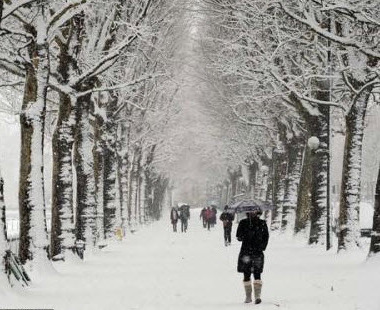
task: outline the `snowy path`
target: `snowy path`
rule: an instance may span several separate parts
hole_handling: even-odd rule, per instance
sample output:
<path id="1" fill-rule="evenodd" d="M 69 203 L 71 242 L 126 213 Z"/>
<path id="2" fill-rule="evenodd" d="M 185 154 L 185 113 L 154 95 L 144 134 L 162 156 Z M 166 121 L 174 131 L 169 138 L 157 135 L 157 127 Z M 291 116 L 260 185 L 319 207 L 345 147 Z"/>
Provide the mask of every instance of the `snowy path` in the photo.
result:
<path id="1" fill-rule="evenodd" d="M 185 234 L 171 232 L 168 221 L 163 221 L 144 228 L 121 243 L 115 243 L 83 262 L 67 264 L 55 264 L 60 274 L 52 276 L 24 292 L 7 296 L 5 304 L 0 301 L 0 308 L 7 307 L 11 308 L 40 307 L 61 310 L 123 310 L 220 309 L 231 310 L 252 308 L 304 310 L 319 309 L 357 309 L 358 271 L 362 257 L 354 256 L 343 260 L 335 255 L 289 242 L 278 237 L 272 236 L 266 254 L 265 272 L 263 278 L 263 303 L 258 306 L 242 303 L 244 296 L 242 284 L 242 276 L 236 272 L 236 261 L 240 244 L 234 241 L 232 247 L 223 247 L 222 230 L 220 223 L 211 232 L 202 229 L 197 210 L 189 224 L 189 232 Z"/>

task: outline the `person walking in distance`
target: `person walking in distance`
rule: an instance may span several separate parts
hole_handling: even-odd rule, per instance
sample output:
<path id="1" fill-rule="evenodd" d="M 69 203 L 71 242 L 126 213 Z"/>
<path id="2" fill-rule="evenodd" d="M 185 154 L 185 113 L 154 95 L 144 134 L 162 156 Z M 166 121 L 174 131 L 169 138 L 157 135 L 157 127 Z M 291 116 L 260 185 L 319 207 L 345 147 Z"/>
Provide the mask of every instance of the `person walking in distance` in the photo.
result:
<path id="1" fill-rule="evenodd" d="M 207 207 L 206 212 L 205 210 L 206 224 L 207 230 L 210 230 L 212 217 L 212 211 L 210 207 Z"/>
<path id="2" fill-rule="evenodd" d="M 200 216 L 200 217 L 202 220 L 203 227 L 206 228 L 207 224 L 206 213 L 207 210 L 205 206 L 201 211 Z"/>
<path id="3" fill-rule="evenodd" d="M 231 238 L 232 224 L 234 220 L 234 214 L 227 211 L 228 207 L 227 204 L 224 209 L 224 210 L 220 216 L 220 220 L 221 220 L 223 224 L 224 234 L 224 238 L 225 246 L 227 246 L 231 244 Z"/>
<path id="4" fill-rule="evenodd" d="M 216 218 L 217 220 L 216 214 L 217 216 L 217 210 L 215 206 L 212 206 L 211 209 L 212 213 L 211 224 L 211 228 L 212 226 L 213 228 L 216 223 Z"/>
<path id="5" fill-rule="evenodd" d="M 172 207 L 170 215 L 171 223 L 173 227 L 173 232 L 177 232 L 177 225 L 178 219 L 179 217 L 178 212 L 175 207 Z"/>
<path id="6" fill-rule="evenodd" d="M 255 303 L 257 304 L 261 303 L 261 292 L 262 286 L 261 273 L 263 272 L 264 262 L 264 252 L 267 246 L 269 238 L 269 234 L 267 225 L 265 221 L 260 219 L 261 211 L 259 207 L 258 207 L 247 213 L 247 218 L 240 221 L 236 234 L 237 240 L 242 242 L 242 244 L 238 260 L 238 272 L 244 274 L 244 278 L 243 282 L 246 295 L 245 303 L 249 303 L 252 302 L 252 292 L 251 275 L 253 272 L 254 278 L 253 284 L 255 299 Z"/>
<path id="7" fill-rule="evenodd" d="M 190 218 L 190 213 L 186 206 L 182 206 L 180 209 L 179 217 L 181 221 L 181 232 L 185 232 L 187 231 L 189 216 Z"/>
<path id="8" fill-rule="evenodd" d="M 212 226 L 212 223 L 214 215 L 214 211 L 213 213 L 211 207 L 207 207 L 206 212 L 207 227 L 207 231 L 208 229 L 209 231 Z"/>

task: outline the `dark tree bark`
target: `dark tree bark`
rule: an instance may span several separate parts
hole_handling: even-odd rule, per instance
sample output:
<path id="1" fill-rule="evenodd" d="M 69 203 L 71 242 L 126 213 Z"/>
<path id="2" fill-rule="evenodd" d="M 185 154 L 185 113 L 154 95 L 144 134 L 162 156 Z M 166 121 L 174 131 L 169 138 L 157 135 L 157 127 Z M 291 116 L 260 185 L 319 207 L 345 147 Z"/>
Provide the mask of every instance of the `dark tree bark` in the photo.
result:
<path id="1" fill-rule="evenodd" d="M 130 131 L 126 128 L 126 124 L 122 123 L 119 126 L 117 144 L 117 152 L 118 176 L 119 192 L 121 212 L 121 225 L 124 235 L 126 231 L 126 226 L 128 222 L 128 199 L 129 195 L 128 174 L 128 165 L 129 165 L 127 148 L 128 150 L 129 132 Z"/>
<path id="2" fill-rule="evenodd" d="M 75 233 L 73 207 L 73 169 L 72 154 L 74 141 L 75 121 L 75 111 L 70 97 L 64 94 L 60 94 L 60 107 L 57 125 L 53 137 L 53 147 L 52 204 L 51 237 L 51 253 L 52 257 L 60 254 L 64 254 L 66 250 L 70 250 L 74 252 L 75 246 Z"/>
<path id="3" fill-rule="evenodd" d="M 31 214 L 29 210 L 29 196 L 30 194 L 28 190 L 30 188 L 31 184 L 29 177 L 31 169 L 31 148 L 33 129 L 32 125 L 24 114 L 20 114 L 21 138 L 21 147 L 20 162 L 25 164 L 20 164 L 19 191 L 19 209 L 20 223 L 19 236 L 20 240 L 19 245 L 19 256 L 22 263 L 24 263 L 29 259 L 31 259 L 31 254 L 29 250 L 31 238 L 29 232 L 31 223 L 30 222 Z M 35 96 L 37 91 L 37 83 L 34 68 L 29 65 L 26 72 L 25 85 L 23 103 L 23 107 L 26 108 L 29 102 L 34 102 L 36 98 Z"/>
<path id="4" fill-rule="evenodd" d="M 92 118 L 93 110 L 93 103 L 91 99 L 91 95 L 85 95 L 87 96 L 82 96 L 77 99 L 77 123 L 75 144 L 74 151 L 74 155 L 77 179 L 77 191 L 76 228 L 76 235 L 77 239 L 86 242 L 86 247 L 93 247 L 96 239 L 96 226 L 95 219 L 96 213 L 95 186 L 94 163 L 93 150 L 94 152 L 94 130 L 92 122 L 89 120 Z"/>
<path id="5" fill-rule="evenodd" d="M 160 219 L 162 214 L 163 204 L 165 197 L 166 190 L 169 184 L 169 180 L 168 179 L 161 176 L 157 176 L 153 184 L 154 189 L 153 192 L 153 218 L 154 220 L 158 220 Z"/>
<path id="6" fill-rule="evenodd" d="M 362 146 L 364 133 L 364 126 L 365 117 L 368 101 L 372 91 L 372 87 L 368 87 L 355 97 L 353 104 L 346 118 L 346 131 L 345 150 L 344 154 L 341 191 L 339 220 L 338 243 L 338 250 L 343 250 L 352 247 L 358 247 L 360 239 L 359 213 L 360 207 L 361 179 Z"/>
<path id="7" fill-rule="evenodd" d="M 153 183 L 152 174 L 149 168 L 148 168 L 144 170 L 145 178 L 145 187 L 144 191 L 146 207 L 147 211 L 147 215 L 149 219 L 153 218 L 153 197 L 152 193 L 153 189 Z"/>
<path id="8" fill-rule="evenodd" d="M 59 108 L 58 119 L 52 140 L 53 154 L 52 197 L 52 210 L 50 251 L 53 257 L 60 254 L 65 255 L 66 249 L 75 253 L 75 233 L 73 197 L 74 196 L 73 148 L 76 123 L 76 99 L 67 94 L 59 92 Z M 59 34 L 54 38 L 59 48 L 57 73 L 61 83 L 65 85 L 69 82 L 71 72 L 76 72 L 78 67 L 77 58 L 83 38 L 83 15 L 78 14 L 66 22 L 65 26 L 61 28 Z"/>
<path id="9" fill-rule="evenodd" d="M 4 0 L 0 0 L 0 25 L 1 25 L 3 13 L 4 4 Z"/>
<path id="10" fill-rule="evenodd" d="M 314 155 L 310 149 L 310 148 L 306 146 L 303 155 L 303 162 L 302 166 L 301 175 L 298 191 L 298 195 L 296 213 L 295 225 L 294 232 L 299 233 L 305 231 L 306 228 L 310 220 L 311 203 L 311 199 L 312 177 L 312 163 L 314 159 Z"/>
<path id="11" fill-rule="evenodd" d="M 376 186 L 375 195 L 375 202 L 374 209 L 373 224 L 371 236 L 371 241 L 369 254 L 370 256 L 376 254 L 380 252 L 380 168 L 379 168 Z"/>
<path id="12" fill-rule="evenodd" d="M 105 148 L 103 139 L 104 121 L 102 115 L 97 114 L 95 115 L 94 132 L 95 148 L 93 152 L 94 156 L 94 176 L 95 180 L 96 200 L 96 240 L 99 244 L 103 243 L 105 238 L 104 219 L 104 182 L 103 178 L 104 174 L 104 157 L 103 153 Z M 100 101 L 97 101 L 96 104 L 100 105 Z M 97 109 L 101 109 L 100 107 Z"/>
<path id="13" fill-rule="evenodd" d="M 44 260 L 47 256 L 47 250 L 48 246 L 44 192 L 43 154 L 47 88 L 49 77 L 49 60 L 46 40 L 37 43 L 35 38 L 30 44 L 28 50 L 30 58 L 34 61 L 26 66 L 26 76 L 22 107 L 23 112 L 20 117 L 21 135 L 21 147 L 19 189 L 20 232 L 19 255 L 22 264 L 28 260 L 32 261 L 38 257 Z M 37 36 L 35 29 L 29 26 L 28 30 L 33 36 Z"/>
<path id="14" fill-rule="evenodd" d="M 0 172 L 0 282 L 3 286 L 2 285 L 3 288 L 6 282 L 7 284 L 7 268 L 5 260 L 6 258 L 7 243 L 6 218 L 6 210 L 4 200 L 4 184 L 3 179 L 1 175 L 1 170 Z"/>
<path id="15" fill-rule="evenodd" d="M 326 244 L 327 222 L 327 196 L 328 192 L 327 190 L 328 182 L 327 182 L 329 159 L 329 143 L 328 141 L 329 137 L 327 120 L 326 116 L 328 108 L 324 107 L 320 107 L 321 115 L 314 121 L 316 126 L 316 131 L 314 131 L 319 140 L 320 144 L 317 150 L 314 151 L 314 159 L 312 163 L 313 174 L 313 179 L 311 191 L 311 203 L 312 207 L 310 215 L 310 229 L 309 244 Z"/>
<path id="16" fill-rule="evenodd" d="M 294 232 L 294 228 L 296 215 L 297 202 L 298 198 L 297 194 L 301 175 L 302 159 L 302 152 L 304 143 L 301 142 L 300 139 L 294 139 L 291 144 L 288 144 L 287 147 L 288 154 L 287 156 L 288 160 L 287 175 L 285 181 L 285 190 L 283 206 L 281 229 L 283 231 Z"/>
<path id="17" fill-rule="evenodd" d="M 281 220 L 283 203 L 284 199 L 285 182 L 287 167 L 287 162 L 286 153 L 282 150 L 277 150 L 275 149 L 272 154 L 273 165 L 272 170 L 272 198 L 273 206 L 271 220 L 271 229 L 276 230 L 280 229 L 281 225 Z"/>
<path id="18" fill-rule="evenodd" d="M 310 219 L 310 225 L 309 244 L 317 243 L 322 244 L 326 244 L 327 222 L 327 196 L 328 192 L 327 188 L 328 184 L 327 180 L 329 163 L 329 146 L 328 117 L 329 107 L 322 106 L 315 112 L 320 112 L 312 115 L 304 107 L 295 95 L 290 95 L 291 99 L 299 111 L 304 120 L 309 133 L 306 138 L 315 137 L 319 139 L 319 147 L 315 150 L 310 150 L 308 147 L 304 153 L 303 164 L 301 178 L 299 186 L 295 231 L 297 233 L 305 229 Z M 315 96 L 320 100 L 325 101 L 329 101 L 329 93 L 326 89 L 326 80 L 316 83 L 320 90 L 315 92 Z"/>
<path id="19" fill-rule="evenodd" d="M 110 238 L 114 237 L 117 225 L 116 190 L 117 164 L 116 141 L 117 125 L 113 116 L 116 108 L 117 102 L 116 98 L 111 98 L 106 107 L 107 115 L 104 126 L 104 133 L 103 137 L 104 143 L 103 153 L 104 163 L 103 175 L 104 215 L 104 221 L 105 237 Z"/>
<path id="20" fill-rule="evenodd" d="M 257 198 L 259 197 L 254 197 L 255 193 L 256 195 L 257 179 L 258 169 L 259 167 L 257 162 L 256 161 L 252 161 L 248 166 L 249 179 L 248 190 L 252 197 Z"/>
<path id="21" fill-rule="evenodd" d="M 139 198 L 139 191 L 140 173 L 140 169 L 141 155 L 142 157 L 141 151 L 141 147 L 137 147 L 136 150 L 135 159 L 133 164 L 132 177 L 132 202 L 134 217 L 134 224 L 137 225 L 140 221 L 140 207 L 138 202 Z"/>
<path id="22" fill-rule="evenodd" d="M 265 155 L 266 156 L 262 156 L 261 159 L 262 165 L 265 165 L 267 168 L 267 177 L 265 187 L 266 185 L 264 200 L 272 204 L 273 202 L 272 200 L 273 196 L 273 192 L 272 188 L 273 182 L 272 183 L 273 176 L 272 172 L 273 166 L 273 158 L 271 158 Z"/>
<path id="23" fill-rule="evenodd" d="M 231 169 L 228 169 L 228 173 L 229 179 L 231 185 L 231 189 L 230 198 L 231 198 L 238 194 L 237 193 L 238 185 L 238 181 L 241 175 L 241 173 L 240 169 L 235 170 Z"/>
<path id="24" fill-rule="evenodd" d="M 144 175 L 144 180 L 145 184 L 144 189 L 144 194 L 145 198 L 144 198 L 147 217 L 150 219 L 153 218 L 153 201 L 152 197 L 153 183 L 153 178 L 152 167 L 151 167 L 154 157 L 156 146 L 157 145 L 153 145 L 149 150 L 143 167 Z"/>
<path id="25" fill-rule="evenodd" d="M 127 177 L 128 193 L 127 205 L 128 223 L 129 229 L 134 229 L 133 227 L 135 223 L 134 205 L 135 189 L 134 191 L 135 173 L 134 175 L 135 171 L 136 153 L 134 149 L 131 157 L 129 162 L 128 163 Z"/>

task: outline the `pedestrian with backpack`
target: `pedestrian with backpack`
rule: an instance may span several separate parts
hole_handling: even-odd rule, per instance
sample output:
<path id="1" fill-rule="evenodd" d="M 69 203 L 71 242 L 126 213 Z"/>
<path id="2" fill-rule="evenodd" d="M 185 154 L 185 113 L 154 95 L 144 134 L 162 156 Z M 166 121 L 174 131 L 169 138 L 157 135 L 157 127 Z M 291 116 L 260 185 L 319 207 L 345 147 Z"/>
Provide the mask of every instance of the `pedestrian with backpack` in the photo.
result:
<path id="1" fill-rule="evenodd" d="M 206 228 L 207 224 L 206 211 L 207 211 L 206 207 L 202 207 L 204 208 L 202 209 L 200 215 L 200 219 L 202 219 L 202 223 L 204 228 Z"/>
<path id="2" fill-rule="evenodd" d="M 186 206 L 185 205 L 180 208 L 180 210 L 179 217 L 181 221 L 181 232 L 186 232 L 188 227 L 188 222 L 190 214 L 190 213 Z"/>
<path id="3" fill-rule="evenodd" d="M 223 212 L 221 213 L 220 218 L 223 224 L 224 234 L 224 240 L 225 246 L 227 246 L 231 244 L 231 238 L 232 224 L 235 218 L 234 213 L 227 212 L 228 206 L 226 205 Z"/>
<path id="4" fill-rule="evenodd" d="M 177 232 L 177 224 L 179 216 L 178 213 L 177 209 L 174 207 L 173 206 L 170 213 L 170 217 L 171 223 L 173 227 L 173 232 Z"/>
<path id="5" fill-rule="evenodd" d="M 215 227 L 214 226 L 216 223 L 217 215 L 216 217 L 217 213 L 217 210 L 215 206 L 212 206 L 211 208 L 212 214 L 211 223 L 211 227 Z"/>
<path id="6" fill-rule="evenodd" d="M 245 303 L 249 303 L 252 302 L 252 292 L 251 275 L 253 272 L 254 278 L 253 284 L 255 299 L 255 303 L 257 304 L 261 303 L 261 292 L 262 286 L 261 273 L 263 272 L 264 262 L 264 252 L 267 246 L 269 238 L 269 234 L 267 225 L 265 221 L 260 219 L 261 211 L 258 206 L 247 213 L 247 218 L 240 221 L 237 230 L 236 236 L 238 240 L 242 242 L 242 244 L 238 260 L 238 272 L 244 274 L 244 278 L 243 282 L 246 295 Z"/>
<path id="7" fill-rule="evenodd" d="M 212 227 L 213 213 L 213 212 L 210 207 L 211 206 L 208 206 L 205 212 L 205 216 L 207 225 L 207 230 L 210 230 L 210 227 Z"/>

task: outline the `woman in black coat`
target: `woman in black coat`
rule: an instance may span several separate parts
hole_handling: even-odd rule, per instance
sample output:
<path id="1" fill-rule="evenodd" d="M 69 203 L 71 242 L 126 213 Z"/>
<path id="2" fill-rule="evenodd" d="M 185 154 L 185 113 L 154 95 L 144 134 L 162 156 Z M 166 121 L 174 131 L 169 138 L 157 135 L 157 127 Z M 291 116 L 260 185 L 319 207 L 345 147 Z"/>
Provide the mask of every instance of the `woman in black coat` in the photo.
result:
<path id="1" fill-rule="evenodd" d="M 261 290 L 262 286 L 261 275 L 263 271 L 264 261 L 264 252 L 268 244 L 269 236 L 268 228 L 265 221 L 260 219 L 261 210 L 258 208 L 251 212 L 247 213 L 247 218 L 240 221 L 237 230 L 236 236 L 238 241 L 242 241 L 242 244 L 238 260 L 238 272 L 245 274 L 243 282 L 246 294 L 246 303 L 252 302 L 252 294 L 251 275 L 253 272 L 254 278 L 254 282 L 253 282 L 255 297 L 255 303 L 257 304 L 261 302 Z"/>

